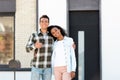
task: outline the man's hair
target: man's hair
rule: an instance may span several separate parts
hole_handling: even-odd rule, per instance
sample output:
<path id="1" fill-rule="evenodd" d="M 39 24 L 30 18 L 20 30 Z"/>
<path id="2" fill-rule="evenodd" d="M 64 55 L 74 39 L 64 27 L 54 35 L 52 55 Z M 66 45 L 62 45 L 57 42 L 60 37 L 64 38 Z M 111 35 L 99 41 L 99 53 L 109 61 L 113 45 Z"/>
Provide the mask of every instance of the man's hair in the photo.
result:
<path id="1" fill-rule="evenodd" d="M 40 22 L 41 20 L 41 18 L 47 18 L 49 23 L 49 17 L 46 15 L 42 15 L 39 20 Z"/>

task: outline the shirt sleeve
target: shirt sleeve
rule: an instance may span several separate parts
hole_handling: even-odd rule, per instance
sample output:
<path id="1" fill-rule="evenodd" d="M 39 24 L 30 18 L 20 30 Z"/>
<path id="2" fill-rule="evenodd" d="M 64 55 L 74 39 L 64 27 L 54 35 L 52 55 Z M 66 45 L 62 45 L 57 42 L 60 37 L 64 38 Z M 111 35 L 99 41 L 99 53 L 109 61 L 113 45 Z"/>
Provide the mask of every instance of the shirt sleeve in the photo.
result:
<path id="1" fill-rule="evenodd" d="M 70 48 L 71 52 L 71 63 L 72 71 L 75 71 L 76 69 L 76 61 L 75 50 L 72 45 L 73 45 L 74 41 L 73 43 L 73 39 L 71 39 L 71 50 Z"/>
<path id="2" fill-rule="evenodd" d="M 36 41 L 35 36 L 37 34 L 33 33 L 29 38 L 29 39 L 26 45 L 26 52 L 29 52 L 35 49 L 35 46 L 34 45 Z"/>

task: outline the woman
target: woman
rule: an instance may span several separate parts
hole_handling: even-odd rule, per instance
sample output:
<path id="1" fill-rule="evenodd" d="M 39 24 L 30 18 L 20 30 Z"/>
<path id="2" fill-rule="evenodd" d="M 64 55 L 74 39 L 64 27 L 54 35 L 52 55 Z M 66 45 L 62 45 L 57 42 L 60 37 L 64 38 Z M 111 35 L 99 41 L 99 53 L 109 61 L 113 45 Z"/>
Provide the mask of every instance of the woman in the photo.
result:
<path id="1" fill-rule="evenodd" d="M 61 27 L 56 25 L 51 25 L 53 26 L 49 26 L 48 29 L 48 30 L 50 34 L 54 39 L 55 41 L 53 47 L 52 62 L 52 66 L 55 77 L 55 80 L 70 80 L 75 77 L 76 63 L 76 61 L 74 49 L 72 45 L 73 45 L 73 39 L 69 37 L 66 36 L 65 32 Z"/>

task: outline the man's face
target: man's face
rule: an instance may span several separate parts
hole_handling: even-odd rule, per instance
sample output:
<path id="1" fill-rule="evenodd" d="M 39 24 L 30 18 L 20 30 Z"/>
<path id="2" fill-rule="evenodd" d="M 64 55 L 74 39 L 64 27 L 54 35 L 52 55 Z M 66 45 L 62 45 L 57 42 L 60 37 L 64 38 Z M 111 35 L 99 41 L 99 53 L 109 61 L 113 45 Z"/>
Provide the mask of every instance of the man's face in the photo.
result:
<path id="1" fill-rule="evenodd" d="M 47 18 L 41 18 L 40 23 L 41 30 L 42 29 L 47 29 L 48 25 L 49 27 L 49 22 Z"/>

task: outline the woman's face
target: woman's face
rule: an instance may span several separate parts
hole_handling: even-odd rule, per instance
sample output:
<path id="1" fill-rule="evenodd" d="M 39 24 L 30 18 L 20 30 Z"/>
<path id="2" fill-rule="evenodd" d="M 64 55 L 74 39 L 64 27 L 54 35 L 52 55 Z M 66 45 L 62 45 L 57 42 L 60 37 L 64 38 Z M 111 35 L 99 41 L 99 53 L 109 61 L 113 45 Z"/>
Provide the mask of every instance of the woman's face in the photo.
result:
<path id="1" fill-rule="evenodd" d="M 59 38 L 57 37 L 61 36 L 61 34 L 60 29 L 59 29 L 55 27 L 51 29 L 51 33 L 54 37 Z"/>

